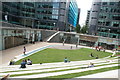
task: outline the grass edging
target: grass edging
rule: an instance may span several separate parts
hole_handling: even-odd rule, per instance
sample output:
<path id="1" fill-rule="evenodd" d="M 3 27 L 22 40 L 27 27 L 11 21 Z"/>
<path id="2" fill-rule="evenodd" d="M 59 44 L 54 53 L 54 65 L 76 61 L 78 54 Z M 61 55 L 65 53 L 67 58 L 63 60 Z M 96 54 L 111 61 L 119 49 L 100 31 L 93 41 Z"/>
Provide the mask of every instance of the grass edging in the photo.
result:
<path id="1" fill-rule="evenodd" d="M 38 74 L 47 73 L 58 72 L 63 71 L 72 70 L 81 69 L 79 68 L 83 69 L 80 67 L 78 68 L 66 69 L 53 71 L 49 71 L 41 72 L 31 73 L 21 74 L 11 75 L 11 77 L 18 76 L 22 76 L 25 75 L 23 76 L 27 75 L 31 75 Z M 110 64 L 103 64 L 101 65 L 97 65 L 96 67 L 108 65 L 112 65 Z M 118 64 L 116 63 L 111 63 L 114 64 Z"/>
<path id="2" fill-rule="evenodd" d="M 102 72 L 113 70 L 118 69 L 120 69 L 120 66 L 116 66 L 112 67 L 107 68 L 109 67 L 106 68 L 103 68 L 95 70 L 91 70 L 78 73 L 67 74 L 63 75 L 57 76 L 45 77 L 48 78 L 71 78 L 83 76 L 89 75 Z"/>

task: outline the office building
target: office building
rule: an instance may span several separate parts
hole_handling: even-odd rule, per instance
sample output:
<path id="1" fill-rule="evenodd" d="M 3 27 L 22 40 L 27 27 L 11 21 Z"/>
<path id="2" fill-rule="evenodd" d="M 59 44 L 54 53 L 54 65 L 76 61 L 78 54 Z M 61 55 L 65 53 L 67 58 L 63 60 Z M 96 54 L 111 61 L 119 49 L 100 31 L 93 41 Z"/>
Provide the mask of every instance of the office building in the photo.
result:
<path id="1" fill-rule="evenodd" d="M 97 35 L 105 37 L 115 38 L 119 38 L 120 40 L 120 2 L 93 2 L 90 14 L 89 27 L 89 34 Z"/>
<path id="2" fill-rule="evenodd" d="M 72 0 L 61 2 L 58 0 L 54 0 L 56 1 L 49 2 L 45 0 L 42 1 L 44 2 L 28 2 L 30 1 L 24 2 L 17 2 L 19 1 L 13 2 L 1 2 L 0 0 L 0 7 L 1 5 L 0 12 L 0 13 L 2 17 L 0 20 L 1 26 L 2 26 L 0 30 L 0 42 L 2 43 L 0 46 L 0 50 L 5 49 L 12 47 L 14 47 L 23 44 L 30 43 L 36 41 L 40 41 L 41 39 L 41 30 L 39 29 L 57 30 L 64 31 L 68 31 L 66 30 L 70 29 L 70 25 L 74 27 L 76 27 L 78 14 L 78 8 L 77 4 L 75 0 Z"/>
<path id="3" fill-rule="evenodd" d="M 104 44 L 103 45 L 109 44 L 108 45 L 110 46 L 111 44 L 111 47 L 115 47 L 119 45 L 120 45 L 119 38 L 120 40 L 120 0 L 115 0 L 117 1 L 111 2 L 102 0 L 98 2 L 94 1 L 92 5 L 92 7 L 90 13 L 89 28 L 89 34 L 93 35 L 102 36 L 106 38 L 102 39 L 99 39 L 100 45 Z M 108 38 L 113 38 L 117 40 L 112 40 Z M 100 38 L 102 37 L 98 37 Z"/>

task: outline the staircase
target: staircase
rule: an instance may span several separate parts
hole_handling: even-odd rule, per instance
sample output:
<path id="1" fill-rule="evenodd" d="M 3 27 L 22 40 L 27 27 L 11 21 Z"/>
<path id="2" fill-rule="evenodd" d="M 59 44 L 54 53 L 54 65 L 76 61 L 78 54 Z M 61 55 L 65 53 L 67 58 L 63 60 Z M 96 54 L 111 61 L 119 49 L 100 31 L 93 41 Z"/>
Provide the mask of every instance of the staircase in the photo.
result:
<path id="1" fill-rule="evenodd" d="M 51 42 L 49 41 L 56 36 L 56 35 L 60 33 L 59 31 L 57 32 L 51 36 L 47 39 L 47 42 Z"/>
<path id="2" fill-rule="evenodd" d="M 18 68 L 21 66 L 19 65 L 4 66 L 0 67 L 0 77 L 4 76 L 5 75 L 10 74 L 10 78 L 42 78 L 54 76 L 65 75 L 67 74 L 78 73 L 86 71 L 95 70 L 99 69 L 112 67 L 117 66 L 118 66 L 118 59 L 114 58 L 116 59 L 107 59 L 107 62 L 106 59 L 100 59 L 80 61 L 73 61 L 69 63 L 60 62 L 54 63 L 45 63 L 41 64 L 25 65 L 28 67 L 24 69 Z M 91 62 L 95 64 L 95 67 L 89 68 L 81 68 L 83 67 L 87 67 L 89 62 Z M 79 77 L 78 75 L 77 77 Z"/>

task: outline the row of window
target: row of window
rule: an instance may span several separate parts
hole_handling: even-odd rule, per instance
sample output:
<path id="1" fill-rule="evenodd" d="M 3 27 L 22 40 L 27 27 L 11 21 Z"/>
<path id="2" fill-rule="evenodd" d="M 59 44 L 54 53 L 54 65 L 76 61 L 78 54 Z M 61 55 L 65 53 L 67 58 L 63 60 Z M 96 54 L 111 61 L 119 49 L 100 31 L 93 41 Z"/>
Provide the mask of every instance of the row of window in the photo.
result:
<path id="1" fill-rule="evenodd" d="M 44 14 L 58 14 L 58 10 L 53 10 L 55 9 L 51 10 L 40 10 L 36 12 L 38 13 L 41 14 L 39 13 Z"/>
<path id="2" fill-rule="evenodd" d="M 111 7 L 105 6 L 104 8 L 103 5 L 100 9 L 100 12 L 107 12 L 116 13 L 120 13 L 120 8 L 118 7 Z"/>
<path id="3" fill-rule="evenodd" d="M 55 26 L 55 23 L 51 23 L 41 22 L 36 23 L 39 25 L 37 26 L 43 25 L 54 26 Z"/>
<path id="4" fill-rule="evenodd" d="M 38 16 L 39 19 L 52 20 L 57 20 L 58 18 L 58 16 L 53 16 L 55 15 L 51 16 L 39 15 Z"/>
<path id="5" fill-rule="evenodd" d="M 114 6 L 118 5 L 119 7 L 120 3 L 120 2 L 116 2 L 118 1 L 114 2 L 102 2 L 101 5 L 109 5 L 113 6 L 116 5 Z"/>
<path id="6" fill-rule="evenodd" d="M 24 5 L 30 6 L 34 7 L 34 3 L 30 2 L 24 2 Z"/>
<path id="7" fill-rule="evenodd" d="M 109 36 L 111 38 L 116 38 L 120 39 L 120 35 L 118 34 L 109 33 L 105 32 L 99 32 L 98 36 L 99 34 L 99 36 L 108 37 Z"/>
<path id="8" fill-rule="evenodd" d="M 59 3 L 50 3 L 46 4 L 48 3 L 44 4 L 39 3 L 37 6 L 37 8 L 59 8 Z"/>
<path id="9" fill-rule="evenodd" d="M 113 21 L 114 22 L 100 20 L 98 21 L 98 25 L 105 26 L 118 27 L 120 27 L 120 22 L 118 20 L 117 22 Z"/>
<path id="10" fill-rule="evenodd" d="M 110 14 L 100 13 L 99 16 L 100 19 L 107 19 L 116 20 L 120 20 L 120 14 Z"/>

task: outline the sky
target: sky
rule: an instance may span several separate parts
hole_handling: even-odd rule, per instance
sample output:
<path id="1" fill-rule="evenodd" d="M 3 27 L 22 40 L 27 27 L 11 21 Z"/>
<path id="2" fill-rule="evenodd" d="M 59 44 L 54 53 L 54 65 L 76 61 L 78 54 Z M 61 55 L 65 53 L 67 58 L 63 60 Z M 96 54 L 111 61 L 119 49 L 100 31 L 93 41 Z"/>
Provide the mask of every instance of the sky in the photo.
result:
<path id="1" fill-rule="evenodd" d="M 87 15 L 87 10 L 91 10 L 90 9 L 92 5 L 92 1 L 94 0 L 76 0 L 79 8 L 81 9 L 80 16 L 79 23 L 81 26 L 85 24 L 86 19 Z"/>

